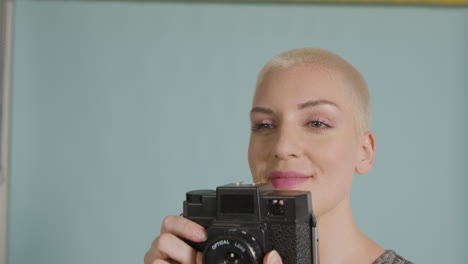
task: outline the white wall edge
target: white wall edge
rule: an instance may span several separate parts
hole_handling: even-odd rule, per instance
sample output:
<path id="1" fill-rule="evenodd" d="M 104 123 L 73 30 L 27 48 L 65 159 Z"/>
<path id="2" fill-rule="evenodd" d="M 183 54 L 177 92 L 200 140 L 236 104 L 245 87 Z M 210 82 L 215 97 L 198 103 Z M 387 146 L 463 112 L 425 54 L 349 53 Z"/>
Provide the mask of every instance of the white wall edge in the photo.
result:
<path id="1" fill-rule="evenodd" d="M 10 143 L 10 123 L 11 113 L 10 109 L 12 74 L 13 28 L 14 18 L 14 0 L 0 0 L 0 45 L 0 61 L 2 72 L 0 72 L 1 109 L 0 126 L 0 264 L 8 264 L 8 223 L 9 187 Z"/>

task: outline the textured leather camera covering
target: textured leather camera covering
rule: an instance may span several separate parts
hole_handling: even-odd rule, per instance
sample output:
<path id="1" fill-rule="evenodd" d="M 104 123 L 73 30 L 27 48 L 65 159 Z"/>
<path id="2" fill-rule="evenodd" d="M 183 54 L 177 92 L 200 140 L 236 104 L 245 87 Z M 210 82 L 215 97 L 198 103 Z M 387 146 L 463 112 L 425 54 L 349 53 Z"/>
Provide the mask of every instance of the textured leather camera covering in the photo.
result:
<path id="1" fill-rule="evenodd" d="M 311 241 L 311 228 L 309 224 L 303 223 L 294 225 L 294 223 L 285 223 L 283 224 L 270 224 L 271 230 L 270 234 L 273 248 L 278 251 L 278 252 L 282 258 L 284 264 L 312 264 Z"/>

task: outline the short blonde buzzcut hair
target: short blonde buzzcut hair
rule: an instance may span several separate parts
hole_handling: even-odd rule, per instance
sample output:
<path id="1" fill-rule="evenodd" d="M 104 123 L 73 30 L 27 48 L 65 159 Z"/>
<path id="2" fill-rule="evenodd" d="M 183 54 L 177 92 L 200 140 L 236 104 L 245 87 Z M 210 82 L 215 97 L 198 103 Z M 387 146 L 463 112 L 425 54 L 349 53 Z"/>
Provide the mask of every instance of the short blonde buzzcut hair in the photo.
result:
<path id="1" fill-rule="evenodd" d="M 283 52 L 274 57 L 263 67 L 258 76 L 256 87 L 258 88 L 265 78 L 268 73 L 277 70 L 286 69 L 298 65 L 313 65 L 340 73 L 349 84 L 355 100 L 356 108 L 356 113 L 355 120 L 357 124 L 357 128 L 360 133 L 367 132 L 370 128 L 371 110 L 370 97 L 367 84 L 363 76 L 354 66 L 338 55 L 332 52 L 320 48 L 306 47 Z"/>

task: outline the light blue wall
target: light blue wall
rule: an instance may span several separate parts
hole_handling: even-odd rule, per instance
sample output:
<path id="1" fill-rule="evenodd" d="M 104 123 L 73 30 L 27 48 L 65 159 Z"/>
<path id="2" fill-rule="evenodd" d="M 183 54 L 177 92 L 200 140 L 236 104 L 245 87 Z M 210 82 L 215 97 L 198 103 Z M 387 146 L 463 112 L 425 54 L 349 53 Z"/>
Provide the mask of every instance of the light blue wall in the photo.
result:
<path id="1" fill-rule="evenodd" d="M 373 99 L 373 127 L 377 140 L 377 159 L 373 172 L 356 178 L 353 197 L 354 211 L 359 227 L 385 247 L 394 249 L 417 263 L 465 263 L 468 255 L 465 248 L 468 243 L 467 166 L 468 32 L 468 8 L 329 4 L 230 4 L 142 1 L 36 1 L 18 0 L 16 8 L 14 63 L 10 235 L 10 264 L 34 263 L 55 264 L 140 263 L 153 238 L 158 234 L 163 215 L 180 213 L 185 192 L 192 189 L 212 187 L 229 182 L 249 179 L 246 153 L 249 133 L 248 112 L 257 72 L 270 57 L 287 49 L 305 46 L 319 46 L 337 52 L 355 64 L 367 78 Z"/>

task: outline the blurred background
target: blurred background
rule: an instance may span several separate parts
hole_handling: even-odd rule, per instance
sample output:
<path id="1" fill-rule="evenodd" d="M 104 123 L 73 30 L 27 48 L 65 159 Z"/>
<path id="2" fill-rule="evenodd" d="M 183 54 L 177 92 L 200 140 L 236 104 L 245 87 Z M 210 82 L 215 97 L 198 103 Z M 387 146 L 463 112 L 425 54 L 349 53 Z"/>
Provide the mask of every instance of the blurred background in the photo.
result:
<path id="1" fill-rule="evenodd" d="M 159 232 L 161 222 L 165 215 L 181 213 L 186 191 L 207 188 L 241 180 L 251 182 L 247 161 L 247 149 L 250 130 L 248 116 L 257 73 L 267 60 L 282 51 L 305 46 L 321 47 L 338 53 L 357 67 L 368 80 L 373 104 L 372 128 L 377 140 L 376 164 L 370 173 L 356 177 L 353 189 L 353 209 L 359 227 L 385 248 L 393 249 L 416 263 L 466 263 L 468 232 L 467 178 L 468 130 L 468 6 L 391 4 L 239 2 L 233 1 L 133 1 L 17 0 L 15 6 L 13 61 L 8 250 L 9 264 L 36 263 L 58 264 L 107 263 L 143 263 L 143 256 Z"/>

